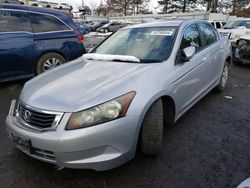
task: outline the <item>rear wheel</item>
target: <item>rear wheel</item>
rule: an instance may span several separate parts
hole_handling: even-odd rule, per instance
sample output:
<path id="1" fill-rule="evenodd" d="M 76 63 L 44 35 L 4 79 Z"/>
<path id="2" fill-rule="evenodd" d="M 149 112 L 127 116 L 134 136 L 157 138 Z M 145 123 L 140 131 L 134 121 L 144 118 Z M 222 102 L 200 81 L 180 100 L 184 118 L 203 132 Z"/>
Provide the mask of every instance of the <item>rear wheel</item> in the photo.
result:
<path id="1" fill-rule="evenodd" d="M 158 155 L 160 152 L 162 147 L 163 137 L 163 107 L 162 100 L 158 99 L 149 109 L 143 121 L 142 127 L 141 130 L 141 150 L 143 154 L 152 155 Z"/>
<path id="2" fill-rule="evenodd" d="M 66 62 L 64 58 L 60 54 L 52 52 L 50 53 L 48 53 L 42 56 L 39 60 L 37 64 L 36 71 L 37 74 L 40 74 L 46 71 L 54 68 L 60 65 L 65 63 Z"/>
<path id="3" fill-rule="evenodd" d="M 225 88 L 228 80 L 229 74 L 229 63 L 227 62 L 225 62 L 225 64 L 223 68 L 222 74 L 220 79 L 220 83 L 215 87 L 215 90 L 220 92 L 224 91 Z"/>

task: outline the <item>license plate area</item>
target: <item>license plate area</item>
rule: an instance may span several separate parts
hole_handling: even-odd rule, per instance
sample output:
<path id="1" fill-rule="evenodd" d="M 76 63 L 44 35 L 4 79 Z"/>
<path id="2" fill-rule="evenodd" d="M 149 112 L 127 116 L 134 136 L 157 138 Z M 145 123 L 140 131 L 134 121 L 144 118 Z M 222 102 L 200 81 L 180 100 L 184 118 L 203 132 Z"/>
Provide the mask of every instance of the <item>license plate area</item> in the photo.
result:
<path id="1" fill-rule="evenodd" d="M 11 136 L 12 140 L 16 146 L 17 147 L 22 150 L 31 154 L 33 153 L 33 148 L 31 142 L 31 140 L 27 139 L 24 138 L 18 135 L 12 133 Z"/>

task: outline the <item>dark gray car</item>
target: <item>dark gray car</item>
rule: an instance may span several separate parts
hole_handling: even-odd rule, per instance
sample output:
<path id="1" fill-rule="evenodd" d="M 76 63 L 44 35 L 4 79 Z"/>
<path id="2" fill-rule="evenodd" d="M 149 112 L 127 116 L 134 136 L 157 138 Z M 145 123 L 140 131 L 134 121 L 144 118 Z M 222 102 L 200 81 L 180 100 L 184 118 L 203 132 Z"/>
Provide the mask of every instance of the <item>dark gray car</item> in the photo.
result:
<path id="1" fill-rule="evenodd" d="M 124 23 L 118 22 L 114 21 L 116 22 L 110 22 L 101 27 L 96 30 L 98 32 L 102 32 L 106 33 L 110 32 L 114 32 L 120 29 L 121 28 L 125 27 L 127 25 Z"/>

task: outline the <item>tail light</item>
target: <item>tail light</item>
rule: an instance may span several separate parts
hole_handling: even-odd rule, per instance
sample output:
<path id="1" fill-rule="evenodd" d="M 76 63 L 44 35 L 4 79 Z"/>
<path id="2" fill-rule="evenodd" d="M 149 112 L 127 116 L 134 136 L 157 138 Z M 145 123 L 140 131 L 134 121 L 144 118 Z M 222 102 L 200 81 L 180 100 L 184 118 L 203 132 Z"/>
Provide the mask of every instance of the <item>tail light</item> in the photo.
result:
<path id="1" fill-rule="evenodd" d="M 84 41 L 84 36 L 83 35 L 80 35 L 78 36 L 77 37 L 80 42 L 82 42 Z"/>

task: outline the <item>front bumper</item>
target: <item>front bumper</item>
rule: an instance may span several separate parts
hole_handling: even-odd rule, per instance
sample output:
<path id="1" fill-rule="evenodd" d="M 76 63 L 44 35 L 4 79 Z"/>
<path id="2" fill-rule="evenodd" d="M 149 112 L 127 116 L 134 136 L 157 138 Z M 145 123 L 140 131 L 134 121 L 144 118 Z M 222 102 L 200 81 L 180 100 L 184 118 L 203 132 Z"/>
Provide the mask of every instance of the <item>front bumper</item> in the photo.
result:
<path id="1" fill-rule="evenodd" d="M 237 62 L 245 63 L 249 64 L 250 62 L 250 41 L 248 40 L 241 39 L 239 40 L 238 40 L 234 48 L 233 49 L 233 57 L 234 61 L 239 61 Z M 241 40 L 247 41 L 244 45 L 240 45 L 239 42 Z"/>
<path id="2" fill-rule="evenodd" d="M 74 130 L 66 131 L 65 127 L 71 114 L 65 114 L 60 123 L 54 131 L 38 132 L 22 128 L 16 117 L 13 114 L 13 107 L 11 107 L 9 115 L 7 116 L 6 123 L 8 133 L 12 140 L 16 140 L 16 137 L 22 140 L 29 141 L 29 149 L 22 145 L 16 144 L 17 148 L 18 148 L 31 157 L 63 167 L 72 168 L 76 168 L 93 169 L 99 171 L 111 169 L 117 167 L 133 158 L 135 154 L 139 130 L 138 126 L 139 118 L 138 116 L 129 116 L 95 126 Z"/>

